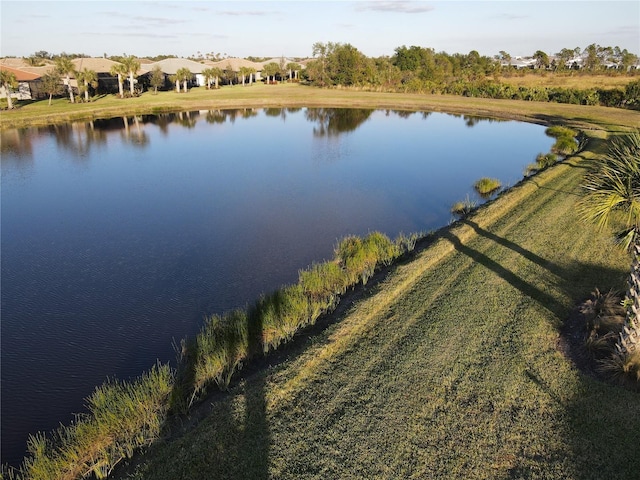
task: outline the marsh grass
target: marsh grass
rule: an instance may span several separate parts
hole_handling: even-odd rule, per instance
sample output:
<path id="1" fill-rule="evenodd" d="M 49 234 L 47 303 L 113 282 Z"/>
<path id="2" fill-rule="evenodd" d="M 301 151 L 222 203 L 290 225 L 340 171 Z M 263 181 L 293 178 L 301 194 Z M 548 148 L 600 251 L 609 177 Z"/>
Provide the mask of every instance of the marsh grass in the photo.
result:
<path id="1" fill-rule="evenodd" d="M 474 188 L 478 194 L 484 198 L 488 198 L 495 193 L 502 187 L 501 183 L 498 179 L 492 178 L 484 177 L 474 183 Z"/>
<path id="2" fill-rule="evenodd" d="M 28 438 L 28 453 L 19 472 L 13 472 L 14 478 L 34 480 L 77 479 L 92 475 L 99 479 L 106 478 L 121 460 L 132 457 L 137 449 L 149 445 L 159 437 L 168 409 L 168 397 L 173 387 L 173 373 L 168 365 L 156 365 L 149 371 L 131 382 L 109 380 L 97 388 L 87 400 L 88 413 L 76 416 L 76 420 L 67 426 L 62 425 L 49 437 L 39 433 Z"/>
<path id="3" fill-rule="evenodd" d="M 477 202 L 471 200 L 468 195 L 465 200 L 454 203 L 449 211 L 455 215 L 462 218 L 468 215 L 472 212 L 477 208 Z"/>

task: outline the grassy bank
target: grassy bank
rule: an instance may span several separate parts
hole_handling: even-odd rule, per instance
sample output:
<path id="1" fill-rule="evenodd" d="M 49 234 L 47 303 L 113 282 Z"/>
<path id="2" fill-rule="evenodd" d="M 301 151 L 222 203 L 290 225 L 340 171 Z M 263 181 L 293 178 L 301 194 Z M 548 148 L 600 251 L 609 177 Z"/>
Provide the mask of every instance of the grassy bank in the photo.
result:
<path id="1" fill-rule="evenodd" d="M 604 132 L 592 132 L 588 150 L 531 178 L 465 220 L 445 230 L 412 261 L 398 266 L 362 300 L 345 310 L 329 328 L 288 350 L 284 362 L 258 371 L 207 406 L 207 417 L 182 436 L 156 445 L 140 460 L 134 479 L 235 478 L 637 478 L 640 459 L 635 453 L 640 442 L 640 402 L 637 394 L 599 382 L 579 372 L 557 348 L 559 329 L 576 303 L 596 288 L 622 287 L 630 264 L 627 255 L 612 247 L 611 237 L 575 218 L 585 159 L 602 152 Z"/>
<path id="2" fill-rule="evenodd" d="M 161 92 L 155 95 L 149 91 L 137 98 L 121 99 L 111 95 L 104 96 L 87 103 L 70 104 L 67 99 L 56 99 L 50 107 L 46 100 L 24 104 L 14 110 L 0 112 L 0 128 L 32 126 L 133 115 L 192 110 L 202 110 L 232 108 L 294 107 L 335 107 L 401 109 L 419 109 L 471 115 L 521 119 L 541 123 L 555 122 L 563 118 L 572 118 L 575 126 L 589 129 L 603 126 L 614 130 L 620 125 L 637 125 L 638 112 L 605 107 L 473 98 L 465 98 L 458 96 L 386 93 L 333 89 L 322 89 L 295 84 L 264 85 L 255 84 L 249 87 L 224 87 L 218 90 L 195 88 L 187 93 Z"/>

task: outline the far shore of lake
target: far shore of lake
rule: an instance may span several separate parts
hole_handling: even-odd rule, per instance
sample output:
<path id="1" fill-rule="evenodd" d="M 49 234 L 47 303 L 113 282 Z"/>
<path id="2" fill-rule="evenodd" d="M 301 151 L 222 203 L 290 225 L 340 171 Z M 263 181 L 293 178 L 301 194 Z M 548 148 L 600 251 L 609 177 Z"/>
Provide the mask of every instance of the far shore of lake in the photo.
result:
<path id="1" fill-rule="evenodd" d="M 71 104 L 67 98 L 54 99 L 50 107 L 47 100 L 21 103 L 13 110 L 5 110 L 0 113 L 0 129 L 19 128 L 128 116 L 166 113 L 182 111 L 248 108 L 343 107 L 401 110 L 422 110 L 520 120 L 542 124 L 564 123 L 570 122 L 573 127 L 584 129 L 603 128 L 617 131 L 621 126 L 633 128 L 640 123 L 640 112 L 618 108 L 512 100 L 499 100 L 446 95 L 433 95 L 371 92 L 351 89 L 324 89 L 296 84 L 283 83 L 278 85 L 226 86 L 216 90 L 208 90 L 203 87 L 195 88 L 186 93 L 166 92 L 153 93 L 148 91 L 136 98 L 121 99 L 114 95 L 105 95 L 94 98 L 89 102 Z"/>

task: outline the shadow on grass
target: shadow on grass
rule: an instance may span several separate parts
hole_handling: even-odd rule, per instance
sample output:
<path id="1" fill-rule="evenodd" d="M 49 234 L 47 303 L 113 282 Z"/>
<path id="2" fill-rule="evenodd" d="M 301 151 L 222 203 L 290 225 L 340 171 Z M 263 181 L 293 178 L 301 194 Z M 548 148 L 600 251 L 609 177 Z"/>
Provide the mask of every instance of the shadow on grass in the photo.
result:
<path id="1" fill-rule="evenodd" d="M 546 383 L 543 376 L 528 368 L 524 376 L 553 400 L 563 412 L 563 433 L 572 456 L 565 459 L 566 451 L 561 448 L 556 458 L 552 450 L 549 458 L 534 455 L 530 458 L 522 457 L 509 472 L 510 478 L 532 478 L 539 475 L 545 476 L 545 464 L 564 464 L 560 469 L 566 472 L 568 467 L 573 473 L 573 478 L 588 479 L 614 478 L 619 479 L 637 479 L 640 468 L 640 457 L 634 447 L 640 444 L 640 398 L 637 393 L 600 381 L 587 374 L 579 375 L 575 384 L 567 386 L 569 395 Z M 577 299 L 582 292 L 597 285 L 620 285 L 624 283 L 625 271 L 579 262 L 572 266 L 562 267 L 554 264 L 510 241 L 485 230 L 470 220 L 463 220 L 479 235 L 509 249 L 559 277 L 557 284 L 568 297 Z M 464 244 L 452 232 L 446 231 L 442 236 L 451 242 L 457 251 L 467 256 L 495 273 L 527 296 L 535 300 L 555 317 L 561 319 L 566 318 L 567 306 L 486 255 Z"/>
<path id="2" fill-rule="evenodd" d="M 492 271 L 515 288 L 525 295 L 534 299 L 554 315 L 561 316 L 565 310 L 564 305 L 559 302 L 554 297 L 543 291 L 534 285 L 524 280 L 520 277 L 483 253 L 468 246 L 463 244 L 457 236 L 447 230 L 443 233 L 442 237 L 450 241 L 456 250 Z M 548 268 L 550 267 L 544 265 L 545 261 L 534 254 L 506 240 L 482 230 L 483 236 L 511 249 L 540 265 Z M 466 219 L 465 223 L 472 223 Z M 480 231 L 479 227 L 475 226 Z"/>

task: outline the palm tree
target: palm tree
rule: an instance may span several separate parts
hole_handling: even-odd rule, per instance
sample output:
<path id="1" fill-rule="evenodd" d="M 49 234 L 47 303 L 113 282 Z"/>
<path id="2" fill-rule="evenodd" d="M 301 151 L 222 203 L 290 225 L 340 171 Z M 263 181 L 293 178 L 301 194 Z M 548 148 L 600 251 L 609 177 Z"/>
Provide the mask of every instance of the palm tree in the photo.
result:
<path id="1" fill-rule="evenodd" d="M 55 62 L 56 66 L 56 69 L 60 74 L 65 76 L 65 80 L 68 87 L 68 90 L 71 103 L 75 103 L 72 86 L 71 85 L 70 76 L 75 74 L 75 69 L 71 59 L 67 57 L 63 56 L 56 58 Z"/>
<path id="2" fill-rule="evenodd" d="M 239 74 L 241 78 L 241 82 L 244 87 L 245 84 L 245 79 L 248 74 L 249 76 L 249 70 L 248 68 L 243 66 L 239 68 Z"/>
<path id="3" fill-rule="evenodd" d="M 137 73 L 140 68 L 140 62 L 133 56 L 129 56 L 122 59 L 123 69 L 129 77 L 129 83 L 130 93 L 133 98 L 135 93 L 134 88 L 134 77 Z"/>
<path id="4" fill-rule="evenodd" d="M 13 108 L 13 104 L 11 96 L 11 90 L 18 87 L 18 82 L 15 75 L 7 70 L 0 70 L 0 82 L 6 94 L 8 110 Z"/>
<path id="5" fill-rule="evenodd" d="M 203 69 L 202 74 L 204 79 L 206 83 L 206 88 L 209 90 L 211 88 L 211 84 L 214 78 L 213 68 L 206 68 L 208 69 Z"/>
<path id="6" fill-rule="evenodd" d="M 123 77 L 126 73 L 126 68 L 123 64 L 119 63 L 112 66 L 110 71 L 111 75 L 117 75 L 119 94 L 120 98 L 124 98 L 123 83 Z"/>
<path id="7" fill-rule="evenodd" d="M 267 84 L 271 83 L 271 77 L 273 76 L 275 82 L 275 76 L 280 72 L 280 68 L 278 64 L 274 62 L 271 62 L 263 66 L 263 75 L 265 75 L 267 80 Z"/>
<path id="8" fill-rule="evenodd" d="M 222 69 L 218 67 L 213 67 L 212 69 L 211 67 L 213 78 L 214 76 L 214 88 L 217 89 L 219 88 L 219 79 L 223 77 L 224 73 Z"/>
<path id="9" fill-rule="evenodd" d="M 77 77 L 79 89 L 79 94 L 81 89 L 85 96 L 85 102 L 89 102 L 89 86 L 96 88 L 98 84 L 97 79 L 97 75 L 95 71 L 84 68 L 81 72 L 77 72 Z M 82 83 L 82 88 L 79 87 Z"/>
<path id="10" fill-rule="evenodd" d="M 586 194 L 579 204 L 580 211 L 583 217 L 594 222 L 602 229 L 608 225 L 614 216 L 622 220 L 622 228 L 616 233 L 622 244 L 633 253 L 634 259 L 632 263 L 629 284 L 629 292 L 625 303 L 627 307 L 627 316 L 624 327 L 617 344 L 617 351 L 614 355 L 614 364 L 622 366 L 624 371 L 628 371 L 629 363 L 634 363 L 637 375 L 640 381 L 640 130 L 620 137 L 612 141 L 607 154 L 603 160 L 596 163 L 586 176 L 583 184 Z"/>
<path id="11" fill-rule="evenodd" d="M 247 73 L 249 80 L 249 85 L 252 85 L 254 76 L 257 72 L 257 70 L 255 68 L 251 67 L 247 67 Z"/>
<path id="12" fill-rule="evenodd" d="M 51 105 L 53 95 L 59 94 L 61 90 L 61 83 L 62 81 L 59 73 L 55 70 L 51 72 L 44 75 L 41 79 L 41 86 L 43 91 L 49 95 L 49 100 L 48 105 Z"/>
<path id="13" fill-rule="evenodd" d="M 175 75 L 170 75 L 168 78 L 171 83 L 175 83 L 177 93 L 180 93 L 180 86 L 181 80 L 176 73 Z"/>
<path id="14" fill-rule="evenodd" d="M 192 74 L 190 70 L 187 68 L 183 67 L 183 68 L 178 69 L 176 73 L 176 78 L 177 90 L 179 93 L 179 82 L 182 81 L 183 83 L 184 91 L 186 94 L 187 90 L 187 85 L 188 81 L 192 78 Z"/>
<path id="15" fill-rule="evenodd" d="M 286 65 L 286 67 L 289 72 L 289 80 L 297 79 L 298 77 L 298 72 L 301 68 L 301 65 L 295 62 L 291 62 Z"/>
<path id="16" fill-rule="evenodd" d="M 613 216 L 618 212 L 622 212 L 624 225 L 618 233 L 619 237 L 627 250 L 638 245 L 640 238 L 640 130 L 614 139 L 611 143 L 607 154 L 603 160 L 594 162 L 591 170 L 586 176 L 582 187 L 586 190 L 586 195 L 580 203 L 580 211 L 585 219 L 593 221 L 602 229 L 608 226 Z"/>

